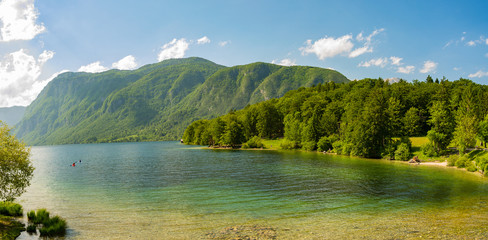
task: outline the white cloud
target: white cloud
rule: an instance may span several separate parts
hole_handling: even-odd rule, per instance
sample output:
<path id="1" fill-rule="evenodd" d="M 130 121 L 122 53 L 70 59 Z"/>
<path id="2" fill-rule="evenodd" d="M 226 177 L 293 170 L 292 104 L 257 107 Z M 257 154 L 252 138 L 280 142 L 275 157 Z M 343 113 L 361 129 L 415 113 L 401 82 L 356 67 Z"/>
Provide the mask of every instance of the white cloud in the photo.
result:
<path id="1" fill-rule="evenodd" d="M 102 66 L 100 61 L 95 61 L 97 62 L 94 62 L 84 66 L 81 66 L 78 70 L 78 72 L 97 73 L 109 70 L 106 67 Z"/>
<path id="2" fill-rule="evenodd" d="M 337 38 L 327 37 L 320 39 L 316 41 L 312 44 L 312 40 L 306 40 L 306 46 L 299 49 L 302 53 L 302 55 L 307 55 L 311 53 L 315 54 L 320 60 L 324 60 L 326 58 L 333 57 L 337 55 L 350 52 L 354 45 L 351 41 L 352 37 L 351 35 L 347 35 Z"/>
<path id="3" fill-rule="evenodd" d="M 229 44 L 231 42 L 229 41 L 221 41 L 220 43 L 219 41 L 219 46 L 223 47 Z"/>
<path id="4" fill-rule="evenodd" d="M 480 70 L 479 71 L 473 74 L 469 74 L 468 77 L 472 78 L 475 77 L 479 78 L 486 77 L 488 76 L 488 72 L 484 72 Z"/>
<path id="5" fill-rule="evenodd" d="M 487 54 L 486 52 L 485 57 L 488 57 L 488 53 Z"/>
<path id="6" fill-rule="evenodd" d="M 399 66 L 403 64 L 400 62 L 404 59 L 403 58 L 392 56 L 390 58 L 392 66 L 393 65 Z"/>
<path id="7" fill-rule="evenodd" d="M 364 39 L 367 43 L 371 43 L 373 37 L 378 34 L 385 30 L 384 28 L 380 28 L 382 29 L 378 29 L 374 31 L 369 35 L 365 38 L 362 37 L 362 32 L 357 38 L 358 40 L 359 41 L 364 41 Z M 358 38 L 360 36 L 361 36 L 361 38 Z"/>
<path id="8" fill-rule="evenodd" d="M 388 61 L 387 58 L 378 58 L 376 59 L 372 59 L 368 61 L 364 62 L 362 62 L 357 66 L 364 67 L 379 66 L 379 67 L 383 68 L 387 65 Z"/>
<path id="9" fill-rule="evenodd" d="M 364 42 L 363 46 L 357 48 L 353 50 L 354 45 L 353 38 L 351 34 L 345 35 L 339 38 L 327 37 L 322 38 L 313 42 L 313 41 L 309 39 L 305 43 L 306 46 L 299 48 L 302 54 L 303 55 L 314 54 L 321 60 L 328 58 L 334 57 L 338 55 L 346 55 L 350 58 L 354 58 L 359 56 L 363 54 L 373 52 L 372 43 L 373 37 L 385 30 L 383 28 L 374 31 L 367 36 L 363 36 L 362 32 L 357 35 L 355 39 L 358 42 Z"/>
<path id="10" fill-rule="evenodd" d="M 206 44 L 211 42 L 209 38 L 206 36 L 203 37 L 197 40 L 197 44 Z"/>
<path id="11" fill-rule="evenodd" d="M 189 49 L 189 44 L 186 40 L 185 38 L 177 39 L 175 38 L 170 42 L 164 45 L 163 46 L 161 51 L 158 56 L 158 61 L 162 61 L 167 59 L 178 58 L 182 58 L 185 56 L 185 52 Z"/>
<path id="12" fill-rule="evenodd" d="M 359 41 L 365 41 L 363 47 L 358 48 L 349 53 L 349 58 L 354 58 L 363 54 L 373 52 L 373 48 L 371 47 L 372 39 L 373 37 L 383 31 L 384 31 L 383 27 L 382 29 L 375 30 L 375 31 L 366 37 L 363 37 L 362 32 L 361 33 L 357 35 L 356 40 Z"/>
<path id="13" fill-rule="evenodd" d="M 422 73 L 424 73 L 435 72 L 435 71 L 437 67 L 438 63 L 436 63 L 432 61 L 425 61 L 423 67 L 420 71 Z"/>
<path id="14" fill-rule="evenodd" d="M 454 71 L 458 71 L 462 69 L 458 67 L 454 67 L 453 69 Z"/>
<path id="15" fill-rule="evenodd" d="M 488 39 L 484 38 L 486 37 L 480 36 L 479 39 L 475 40 L 468 41 L 465 45 L 473 47 L 479 44 L 487 44 L 488 46 Z"/>
<path id="16" fill-rule="evenodd" d="M 42 23 L 38 25 L 36 22 L 38 15 L 37 11 L 34 6 L 34 0 L 4 0 L 0 2 L 0 20 L 2 24 L 0 30 L 0 41 L 7 42 L 15 40 L 31 40 L 37 35 L 45 31 L 45 28 Z"/>
<path id="17" fill-rule="evenodd" d="M 282 61 L 277 62 L 277 60 L 273 60 L 272 63 L 275 64 L 285 66 L 295 66 L 296 64 L 296 60 L 292 60 L 287 58 L 285 59 L 280 60 Z"/>
<path id="18" fill-rule="evenodd" d="M 45 51 L 41 53 L 37 59 L 33 56 L 28 54 L 26 50 L 22 49 L 20 50 L 6 55 L 3 60 L 0 61 L 0 97 L 0 107 L 7 107 L 17 105 L 25 106 L 31 103 L 50 79 L 40 81 L 39 78 L 43 65 L 54 56 L 54 52 L 50 51 Z"/>
<path id="19" fill-rule="evenodd" d="M 350 52 L 349 56 L 350 58 L 354 58 L 368 52 L 373 52 L 373 49 L 371 47 L 367 46 L 363 46 L 363 47 L 355 49 L 354 51 Z"/>
<path id="20" fill-rule="evenodd" d="M 399 73 L 409 74 L 415 70 L 415 67 L 413 66 L 407 66 L 403 67 L 399 67 L 397 71 Z"/>
<path id="21" fill-rule="evenodd" d="M 137 68 L 138 64 L 136 63 L 135 59 L 136 58 L 131 55 L 129 55 L 116 62 L 112 64 L 112 68 L 113 68 L 121 70 L 132 70 L 136 68 Z"/>

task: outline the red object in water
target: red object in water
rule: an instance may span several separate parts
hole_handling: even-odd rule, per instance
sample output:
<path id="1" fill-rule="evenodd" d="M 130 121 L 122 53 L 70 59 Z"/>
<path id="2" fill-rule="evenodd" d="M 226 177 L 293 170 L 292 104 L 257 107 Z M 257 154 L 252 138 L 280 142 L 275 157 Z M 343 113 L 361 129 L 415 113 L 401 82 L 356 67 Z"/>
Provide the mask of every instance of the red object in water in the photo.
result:
<path id="1" fill-rule="evenodd" d="M 72 166 L 75 167 L 75 163 L 73 163 Z"/>

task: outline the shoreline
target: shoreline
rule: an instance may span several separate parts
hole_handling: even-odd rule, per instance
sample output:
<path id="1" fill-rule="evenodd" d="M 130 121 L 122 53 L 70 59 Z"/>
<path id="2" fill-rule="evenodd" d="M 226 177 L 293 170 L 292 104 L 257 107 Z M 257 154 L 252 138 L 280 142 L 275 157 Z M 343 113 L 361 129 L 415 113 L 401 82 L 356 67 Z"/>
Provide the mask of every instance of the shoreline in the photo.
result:
<path id="1" fill-rule="evenodd" d="M 440 167 L 448 169 L 454 169 L 461 170 L 465 172 L 475 174 L 481 177 L 485 177 L 484 174 L 478 171 L 474 172 L 470 172 L 468 171 L 464 168 L 458 168 L 454 166 L 449 166 L 447 165 L 447 161 L 422 161 L 419 163 L 409 163 L 408 161 L 392 160 L 387 160 L 393 162 L 412 165 L 422 165 L 436 167 Z M 311 151 L 307 151 L 299 149 L 294 150 L 290 150 L 271 148 L 250 148 L 246 149 L 238 148 L 224 147 L 220 147 L 202 146 L 201 149 L 206 149 L 229 150 L 243 150 L 248 151 L 246 150 L 259 151 L 267 150 L 270 151 L 301 151 L 313 153 L 314 152 L 318 154 L 324 154 L 338 156 L 342 156 L 335 153 L 327 152 Z M 383 159 L 371 159 L 374 160 L 385 160 Z M 362 158 L 365 159 L 370 159 L 368 158 Z M 352 156 L 347 156 L 350 157 Z M 362 157 L 357 157 L 360 158 Z"/>

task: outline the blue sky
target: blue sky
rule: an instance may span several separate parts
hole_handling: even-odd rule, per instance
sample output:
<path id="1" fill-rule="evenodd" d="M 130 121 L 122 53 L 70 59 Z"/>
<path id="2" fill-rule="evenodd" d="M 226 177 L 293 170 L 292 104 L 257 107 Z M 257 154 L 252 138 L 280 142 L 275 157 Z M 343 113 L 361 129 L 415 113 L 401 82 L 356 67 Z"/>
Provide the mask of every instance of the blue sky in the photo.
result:
<path id="1" fill-rule="evenodd" d="M 488 85 L 488 1 L 252 1 L 210 1 L 78 0 L 0 0 L 0 107 L 29 104 L 52 78 L 63 71 L 75 71 L 98 72 L 114 68 L 121 69 L 132 69 L 169 58 L 198 56 L 226 66 L 241 65 L 259 61 L 287 65 L 305 65 L 336 69 L 350 79 L 375 78 L 402 78 L 409 81 L 416 79 L 423 80 L 429 75 L 439 79 L 444 76 L 450 80 L 456 80 L 462 77 Z"/>

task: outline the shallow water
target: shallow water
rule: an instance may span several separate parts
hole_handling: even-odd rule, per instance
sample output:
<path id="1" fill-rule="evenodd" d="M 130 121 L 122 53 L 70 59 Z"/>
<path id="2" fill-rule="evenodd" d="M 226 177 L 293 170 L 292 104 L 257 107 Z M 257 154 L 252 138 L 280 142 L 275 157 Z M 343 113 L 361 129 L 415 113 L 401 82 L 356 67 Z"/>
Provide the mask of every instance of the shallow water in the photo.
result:
<path id="1" fill-rule="evenodd" d="M 32 148 L 32 159 L 36 168 L 34 178 L 27 192 L 18 200 L 24 207 L 25 211 L 43 208 L 66 219 L 69 225 L 66 239 L 204 239 L 218 234 L 225 235 L 229 226 L 256 226 L 273 228 L 278 239 L 326 239 L 349 238 L 401 239 L 434 238 L 488 238 L 488 180 L 477 175 L 457 170 L 428 166 L 418 166 L 386 161 L 361 159 L 302 152 L 212 150 L 182 145 L 176 142 L 154 142 L 150 143 L 129 143 L 45 146 Z M 34 238 L 24 233 L 19 239 Z M 75 167 L 71 167 L 72 163 L 80 160 Z"/>

